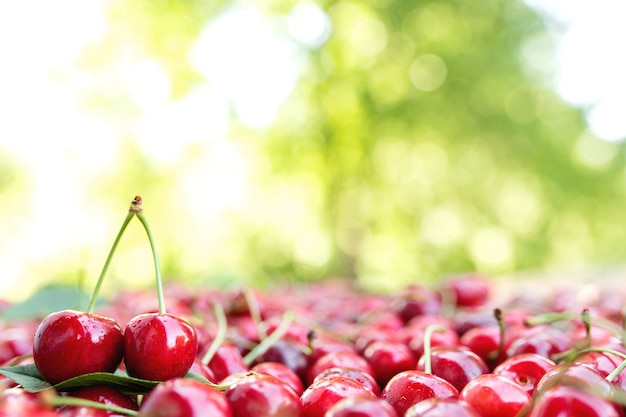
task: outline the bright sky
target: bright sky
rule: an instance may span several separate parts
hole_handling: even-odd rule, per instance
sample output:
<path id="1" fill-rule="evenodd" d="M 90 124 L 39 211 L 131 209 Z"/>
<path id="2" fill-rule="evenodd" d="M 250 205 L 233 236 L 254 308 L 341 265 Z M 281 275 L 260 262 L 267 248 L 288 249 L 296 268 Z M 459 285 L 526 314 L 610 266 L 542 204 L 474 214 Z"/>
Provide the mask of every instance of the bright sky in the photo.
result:
<path id="1" fill-rule="evenodd" d="M 90 180 L 102 175 L 116 161 L 125 133 L 81 109 L 81 88 L 89 89 L 94 80 L 78 77 L 72 87 L 54 74 L 57 69 L 69 67 L 86 46 L 111 30 L 106 13 L 106 0 L 63 0 L 52 2 L 41 0 L 0 2 L 0 50 L 3 54 L 0 69 L 0 144 L 29 170 L 31 191 L 18 218 L 0 225 L 0 265 L 3 277 L 0 281 L 0 291 L 11 288 L 27 275 L 25 267 L 47 257 L 58 257 L 84 244 L 100 245 L 108 227 L 97 220 L 103 215 L 97 209 L 84 211 L 84 196 Z M 176 159 L 189 144 L 209 141 L 214 150 L 209 168 L 182 173 L 181 188 L 188 190 L 189 206 L 201 211 L 226 209 L 243 202 L 245 191 L 245 163 L 241 149 L 226 138 L 230 129 L 228 112 L 231 105 L 244 123 L 253 128 L 261 128 L 271 123 L 279 106 L 292 89 L 306 64 L 305 50 L 322 45 L 331 33 L 331 25 L 327 15 L 315 3 L 304 0 L 282 21 L 267 18 L 248 1 L 234 6 L 203 30 L 189 58 L 192 65 L 211 82 L 178 101 L 169 101 L 170 82 L 164 69 L 147 57 L 133 57 L 118 68 L 130 97 L 142 115 L 137 121 L 136 131 L 140 148 L 156 160 L 166 163 Z M 556 89 L 566 100 L 589 110 L 590 130 L 605 140 L 618 140 L 626 137 L 626 56 L 623 52 L 626 28 L 621 20 L 626 14 L 626 2 L 618 0 L 526 0 L 532 5 L 554 17 L 562 26 L 554 31 L 560 42 L 558 51 Z M 213 190 L 210 194 L 194 192 L 200 182 Z M 231 38 L 230 48 L 224 48 L 219 39 Z M 229 178 L 233 182 L 215 181 L 210 178 Z M 252 55 L 239 53 L 244 46 Z M 212 201 L 205 201 L 208 194 L 214 197 Z M 88 226 L 91 233 L 82 233 Z"/>

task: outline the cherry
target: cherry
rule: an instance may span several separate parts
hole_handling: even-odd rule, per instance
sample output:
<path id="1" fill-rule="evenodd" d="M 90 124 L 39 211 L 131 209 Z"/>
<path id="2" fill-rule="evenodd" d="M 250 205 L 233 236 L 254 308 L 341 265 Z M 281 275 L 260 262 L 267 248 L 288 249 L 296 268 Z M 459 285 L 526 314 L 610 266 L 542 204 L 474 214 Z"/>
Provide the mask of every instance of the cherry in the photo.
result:
<path id="1" fill-rule="evenodd" d="M 138 410 L 137 402 L 128 396 L 110 387 L 104 386 L 86 386 L 78 389 L 70 393 L 71 397 L 88 400 L 108 406 L 118 407 L 127 410 Z M 63 416 L 69 417 L 88 416 L 100 417 L 113 416 L 124 416 L 120 412 L 104 409 L 99 409 L 92 407 L 82 405 L 78 406 L 66 406 L 62 407 L 63 412 Z"/>
<path id="2" fill-rule="evenodd" d="M 457 398 L 431 398 L 420 402 L 410 407 L 404 415 L 404 417 L 481 417 L 481 415 L 468 403 Z"/>
<path id="3" fill-rule="evenodd" d="M 442 302 L 440 293 L 425 287 L 414 285 L 410 285 L 404 289 L 400 295 L 397 308 L 399 314 L 402 319 L 407 322 L 414 317 L 425 315 L 437 315 L 441 312 Z"/>
<path id="4" fill-rule="evenodd" d="M 308 358 L 304 351 L 306 347 L 301 345 L 297 342 L 291 340 L 284 339 L 274 342 L 257 360 L 257 362 L 278 362 L 284 364 L 301 378 L 304 379 L 309 366 Z"/>
<path id="5" fill-rule="evenodd" d="M 318 374 L 315 378 L 314 382 L 320 379 L 332 376 L 339 376 L 353 379 L 370 389 L 377 396 L 379 396 L 381 391 L 380 387 L 372 375 L 362 370 L 342 367 L 335 367 L 326 369 Z"/>
<path id="6" fill-rule="evenodd" d="M 532 396 L 534 392 L 539 381 L 546 373 L 557 365 L 551 360 L 535 353 L 523 353 L 507 359 L 498 365 L 493 371 L 494 374 L 503 376 L 517 383 Z"/>
<path id="7" fill-rule="evenodd" d="M 41 375 L 51 384 L 55 384 L 79 375 L 96 372 L 112 372 L 116 370 L 122 359 L 123 351 L 123 335 L 121 326 L 112 319 L 94 314 L 70 310 L 65 310 L 49 314 L 40 324 L 35 334 L 33 348 L 34 361 Z"/>
<path id="8" fill-rule="evenodd" d="M 512 341 L 507 350 L 507 356 L 511 357 L 521 353 L 536 353 L 548 358 L 565 351 L 571 347 L 571 339 L 564 331 L 551 327 L 537 326 L 538 328 L 532 330 L 525 335 L 519 337 Z"/>
<path id="9" fill-rule="evenodd" d="M 483 374 L 486 374 L 489 370 L 484 361 L 475 353 L 465 348 L 449 347 L 437 347 L 432 349 L 430 353 L 431 367 L 432 374 L 441 377 L 454 385 L 460 392 L 468 382 Z M 417 369 L 421 370 L 425 370 L 425 365 L 426 359 L 424 355 L 418 360 Z"/>
<path id="10" fill-rule="evenodd" d="M 361 396 L 372 398 L 378 398 L 370 389 L 353 379 L 339 376 L 330 376 L 319 379 L 307 387 L 300 397 L 300 401 L 302 405 L 302 417 L 324 417 L 326 412 L 335 404 L 344 398 L 350 397 Z"/>
<path id="11" fill-rule="evenodd" d="M 201 376 L 205 378 L 209 381 L 213 383 L 217 383 L 218 381 L 215 375 L 211 369 L 208 365 L 203 363 L 200 359 L 196 358 L 193 363 L 188 372 L 190 373 L 194 373 Z"/>
<path id="12" fill-rule="evenodd" d="M 225 392 L 225 396 L 230 404 L 234 416 L 295 417 L 299 417 L 301 413 L 301 408 L 299 397 L 289 386 L 273 376 L 265 374 L 252 373 L 235 381 Z"/>
<path id="13" fill-rule="evenodd" d="M 240 372 L 245 372 L 249 370 L 249 368 L 243 361 L 241 351 L 237 345 L 229 342 L 225 342 L 220 345 L 208 362 L 209 367 L 215 376 L 216 380 L 220 381 L 232 374 Z"/>
<path id="14" fill-rule="evenodd" d="M 49 382 L 54 384 L 79 375 L 96 372 L 113 372 L 121 362 L 123 354 L 123 332 L 121 327 L 115 320 L 99 315 L 93 314 L 98 293 L 118 244 L 127 226 L 137 212 L 137 207 L 140 202 L 140 198 L 136 197 L 131 204 L 129 211 L 122 225 L 110 250 L 93 292 L 86 312 L 80 312 L 73 310 L 66 310 L 52 313 L 42 320 L 35 333 L 33 345 L 33 351 L 34 361 L 41 375 Z"/>
<path id="15" fill-rule="evenodd" d="M 460 393 L 459 398 L 469 403 L 478 413 L 482 417 L 514 417 L 531 403 L 531 396 L 519 385 L 509 379 L 499 375 L 491 374 L 484 374 L 469 382 Z"/>
<path id="16" fill-rule="evenodd" d="M 336 367 L 341 367 L 359 369 L 375 377 L 374 370 L 367 360 L 355 352 L 347 351 L 341 351 L 337 352 L 333 352 L 323 356 L 316 361 L 309 369 L 307 373 L 307 382 L 311 383 L 319 373 L 326 369 Z"/>
<path id="17" fill-rule="evenodd" d="M 377 381 L 380 386 L 384 386 L 394 375 L 405 370 L 414 369 L 416 361 L 411 350 L 403 342 L 393 341 L 375 341 L 368 345 L 363 353 L 363 357 L 367 360 L 372 367 Z"/>
<path id="18" fill-rule="evenodd" d="M 254 366 L 251 370 L 258 373 L 263 374 L 271 375 L 285 383 L 294 390 L 297 396 L 300 396 L 304 390 L 303 383 L 299 376 L 288 367 L 282 363 L 276 362 L 263 362 Z"/>
<path id="19" fill-rule="evenodd" d="M 592 389 L 594 393 L 602 397 L 609 397 L 613 390 L 613 385 L 598 371 L 588 364 L 580 363 L 564 363 L 558 365 L 547 371 L 537 384 L 536 391 L 541 392 L 558 385 L 566 385 Z"/>
<path id="20" fill-rule="evenodd" d="M 475 274 L 468 274 L 448 278 L 442 286 L 443 290 L 452 294 L 456 305 L 460 307 L 476 307 L 484 305 L 488 301 L 490 294 L 490 286 L 488 280 L 483 276 Z"/>
<path id="21" fill-rule="evenodd" d="M 356 396 L 358 397 L 348 397 L 341 400 L 334 404 L 326 413 L 323 417 L 398 417 L 398 416 L 393 407 L 386 401 L 379 398 L 375 398 Z"/>
<path id="22" fill-rule="evenodd" d="M 188 378 L 173 378 L 158 385 L 150 392 L 141 405 L 139 410 L 142 417 L 200 417 L 204 416 L 219 417 L 232 417 L 232 410 L 230 404 L 222 392 L 200 381 Z"/>
<path id="23" fill-rule="evenodd" d="M 398 373 L 390 379 L 381 392 L 381 398 L 389 402 L 396 411 L 399 416 L 404 416 L 405 412 L 413 405 L 429 398 L 456 398 L 459 394 L 458 390 L 449 382 L 437 376 L 418 370 L 409 370 Z"/>
<path id="24" fill-rule="evenodd" d="M 166 312 L 159 264 L 153 237 L 143 212 L 141 197 L 137 196 L 134 201 L 135 214 L 141 222 L 148 236 L 152 251 L 156 275 L 156 283 L 159 305 L 159 312 L 141 314 L 131 319 L 126 326 L 124 333 L 124 362 L 128 375 L 139 378 L 161 381 L 184 376 L 191 367 L 196 357 L 198 348 L 197 335 L 193 326 L 181 318 Z"/>
<path id="25" fill-rule="evenodd" d="M 7 388 L 0 391 L 0 415 L 10 417 L 27 416 L 50 417 L 54 417 L 58 415 L 56 411 L 50 406 L 46 404 L 35 394 L 27 392 L 21 388 Z"/>
<path id="26" fill-rule="evenodd" d="M 589 392 L 569 386 L 556 386 L 544 392 L 536 401 L 528 417 L 578 416 L 583 417 L 620 417 L 624 414 L 618 411 L 612 403 Z"/>

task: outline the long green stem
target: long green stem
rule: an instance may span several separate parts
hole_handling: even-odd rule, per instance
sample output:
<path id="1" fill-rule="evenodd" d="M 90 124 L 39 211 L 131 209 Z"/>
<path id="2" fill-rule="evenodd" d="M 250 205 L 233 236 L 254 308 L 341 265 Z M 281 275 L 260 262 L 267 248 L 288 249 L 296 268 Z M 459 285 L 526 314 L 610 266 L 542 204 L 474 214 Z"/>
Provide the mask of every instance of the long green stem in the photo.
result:
<path id="1" fill-rule="evenodd" d="M 212 342 L 207 351 L 201 360 L 203 363 L 208 365 L 211 360 L 217 351 L 219 347 L 224 341 L 226 337 L 227 327 L 227 319 L 223 307 L 217 301 L 214 305 L 214 313 L 216 317 L 217 325 L 217 331 L 215 337 Z"/>
<path id="2" fill-rule="evenodd" d="M 97 282 L 93 290 L 86 312 L 91 314 L 94 310 L 98 295 L 105 276 L 107 272 L 114 254 L 124 232 L 132 218 L 136 214 L 133 210 L 133 205 L 131 202 L 131 208 L 128 213 L 122 225 L 110 250 Z"/>
<path id="3" fill-rule="evenodd" d="M 142 210 L 136 213 L 138 218 L 141 222 L 148 236 L 151 247 L 154 263 L 156 277 L 157 295 L 158 293 L 159 312 L 161 314 L 166 314 L 166 310 L 163 291 L 163 286 L 159 262 L 153 236 L 147 220 L 144 215 Z"/>
<path id="4" fill-rule="evenodd" d="M 261 355 L 267 351 L 273 344 L 282 338 L 295 318 L 295 313 L 288 309 L 283 315 L 282 319 L 279 325 L 276 329 L 257 345 L 243 358 L 245 364 L 250 365 Z"/>
<path id="5" fill-rule="evenodd" d="M 110 411 L 119 414 L 131 416 L 138 416 L 139 414 L 137 411 L 117 406 L 110 404 L 106 404 L 95 401 L 69 396 L 60 396 L 55 393 L 47 392 L 42 396 L 45 403 L 51 406 L 56 407 L 64 406 L 87 407 Z"/>
<path id="6" fill-rule="evenodd" d="M 434 331 L 441 332 L 447 330 L 443 326 L 435 324 L 427 326 L 424 332 L 424 337 L 423 341 L 424 345 L 423 350 L 424 360 L 424 372 L 431 374 L 432 372 L 432 356 L 431 358 L 432 350 L 432 335 Z"/>

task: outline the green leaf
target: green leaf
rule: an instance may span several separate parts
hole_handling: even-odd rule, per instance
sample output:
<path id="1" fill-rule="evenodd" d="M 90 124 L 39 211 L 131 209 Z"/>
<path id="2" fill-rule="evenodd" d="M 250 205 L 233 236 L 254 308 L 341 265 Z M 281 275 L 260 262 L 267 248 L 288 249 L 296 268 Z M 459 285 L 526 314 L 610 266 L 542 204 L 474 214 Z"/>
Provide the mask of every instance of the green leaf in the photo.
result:
<path id="1" fill-rule="evenodd" d="M 37 392 L 52 387 L 41 375 L 34 364 L 27 364 L 18 366 L 0 367 L 0 374 L 1 374 L 12 380 L 29 392 Z"/>
<path id="2" fill-rule="evenodd" d="M 52 387 L 59 391 L 66 391 L 77 388 L 88 386 L 108 386 L 126 394 L 143 394 L 150 391 L 161 382 L 157 381 L 152 381 L 131 377 L 123 373 L 112 373 L 100 372 L 81 375 L 53 385 L 47 382 L 39 372 L 34 364 L 25 365 L 8 367 L 0 367 L 0 374 L 4 375 L 14 381 L 27 391 L 32 392 L 38 392 Z"/>

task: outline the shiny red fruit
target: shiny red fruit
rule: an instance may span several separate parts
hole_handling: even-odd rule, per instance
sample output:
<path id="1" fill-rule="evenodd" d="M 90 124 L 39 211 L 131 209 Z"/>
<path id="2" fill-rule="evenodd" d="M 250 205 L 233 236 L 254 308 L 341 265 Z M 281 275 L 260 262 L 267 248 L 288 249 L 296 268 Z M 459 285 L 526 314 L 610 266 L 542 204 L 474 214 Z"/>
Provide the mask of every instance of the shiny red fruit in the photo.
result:
<path id="1" fill-rule="evenodd" d="M 386 341 L 382 340 L 373 342 L 367 346 L 363 353 L 363 356 L 373 368 L 375 377 L 380 386 L 383 386 L 397 373 L 415 368 L 416 360 L 411 350 L 404 343 L 397 341 Z"/>
<path id="2" fill-rule="evenodd" d="M 298 397 L 301 395 L 304 390 L 303 383 L 296 373 L 284 364 L 277 362 L 263 362 L 254 366 L 251 370 L 261 374 L 270 375 L 280 380 L 285 383 L 290 387 L 291 387 Z"/>
<path id="3" fill-rule="evenodd" d="M 403 417 L 481 417 L 475 409 L 468 403 L 457 398 L 431 398 L 416 404 L 409 408 Z"/>
<path id="4" fill-rule="evenodd" d="M 200 381 L 188 378 L 176 378 L 164 382 L 156 386 L 144 400 L 140 408 L 140 417 L 202 417 L 206 416 L 217 417 L 232 417 L 232 411 L 229 403 L 222 392 Z"/>
<path id="5" fill-rule="evenodd" d="M 239 417 L 250 417 L 254 416 L 273 417 L 300 417 L 301 411 L 301 407 L 298 395 L 285 383 L 270 375 L 251 373 L 233 383 L 224 394 L 230 405 L 234 416 Z"/>
<path id="6" fill-rule="evenodd" d="M 344 398 L 351 397 L 362 396 L 370 398 L 377 398 L 371 390 L 358 382 L 350 378 L 334 376 L 330 376 L 318 380 L 307 387 L 301 396 L 300 401 L 302 405 L 302 417 L 324 417 L 326 412 L 335 404 Z"/>
<path id="7" fill-rule="evenodd" d="M 381 391 L 380 387 L 372 375 L 362 370 L 358 369 L 342 367 L 332 367 L 334 368 L 329 368 L 319 373 L 316 377 L 314 381 L 315 382 L 320 379 L 332 376 L 339 376 L 353 379 L 372 390 L 375 395 L 379 396 Z"/>
<path id="8" fill-rule="evenodd" d="M 483 305 L 488 301 L 490 294 L 490 285 L 487 279 L 482 276 L 474 274 L 469 274 L 467 275 L 462 275 L 449 278 L 443 285 L 443 290 L 449 292 L 454 299 L 456 305 L 462 307 L 477 307 Z"/>
<path id="9" fill-rule="evenodd" d="M 324 417 L 398 417 L 398 416 L 393 407 L 387 402 L 379 398 L 359 397 L 349 397 L 341 400 L 333 405 L 326 413 Z"/>
<path id="10" fill-rule="evenodd" d="M 198 346 L 195 329 L 188 323 L 179 317 L 168 314 L 149 313 L 136 316 L 127 324 L 124 334 L 124 362 L 128 375 L 139 378 L 157 381 L 165 381 L 173 378 L 182 377 L 188 372 L 196 357 Z"/>
<path id="11" fill-rule="evenodd" d="M 509 358 L 496 367 L 492 373 L 503 376 L 511 380 L 519 385 L 532 396 L 535 391 L 538 383 L 546 373 L 557 365 L 552 360 L 538 354 L 532 353 L 524 353 Z"/>
<path id="12" fill-rule="evenodd" d="M 489 370 L 486 364 L 480 356 L 468 349 L 455 347 L 438 347 L 432 349 L 430 358 L 431 362 L 431 373 L 448 381 L 460 391 L 472 380 L 480 375 L 488 373 Z M 417 369 L 424 370 L 426 358 L 423 354 L 417 364 Z"/>
<path id="13" fill-rule="evenodd" d="M 459 398 L 467 402 L 483 417 L 513 417 L 517 416 L 519 412 L 530 404 L 531 400 L 531 396 L 519 385 L 509 379 L 502 376 L 491 374 L 484 374 L 469 382 L 461 392 Z"/>
<path id="14" fill-rule="evenodd" d="M 96 372 L 112 372 L 116 370 L 122 359 L 124 344 L 124 339 L 121 326 L 113 319 L 93 314 L 71 310 L 63 310 L 49 315 L 41 322 L 36 331 L 33 346 L 33 357 L 38 370 L 47 381 L 53 384 L 84 374 Z"/>
<path id="15" fill-rule="evenodd" d="M 400 373 L 391 378 L 381 392 L 381 398 L 389 402 L 394 408 L 399 416 L 403 416 L 409 407 L 429 398 L 456 398 L 459 394 L 458 390 L 449 382 L 437 376 L 417 370 L 408 370 Z"/>
<path id="16" fill-rule="evenodd" d="M 527 417 L 553 417 L 568 416 L 585 417 L 620 417 L 624 414 L 619 412 L 612 403 L 594 394 L 569 386 L 558 386 L 550 389 L 543 393 L 537 400 L 532 410 Z"/>

